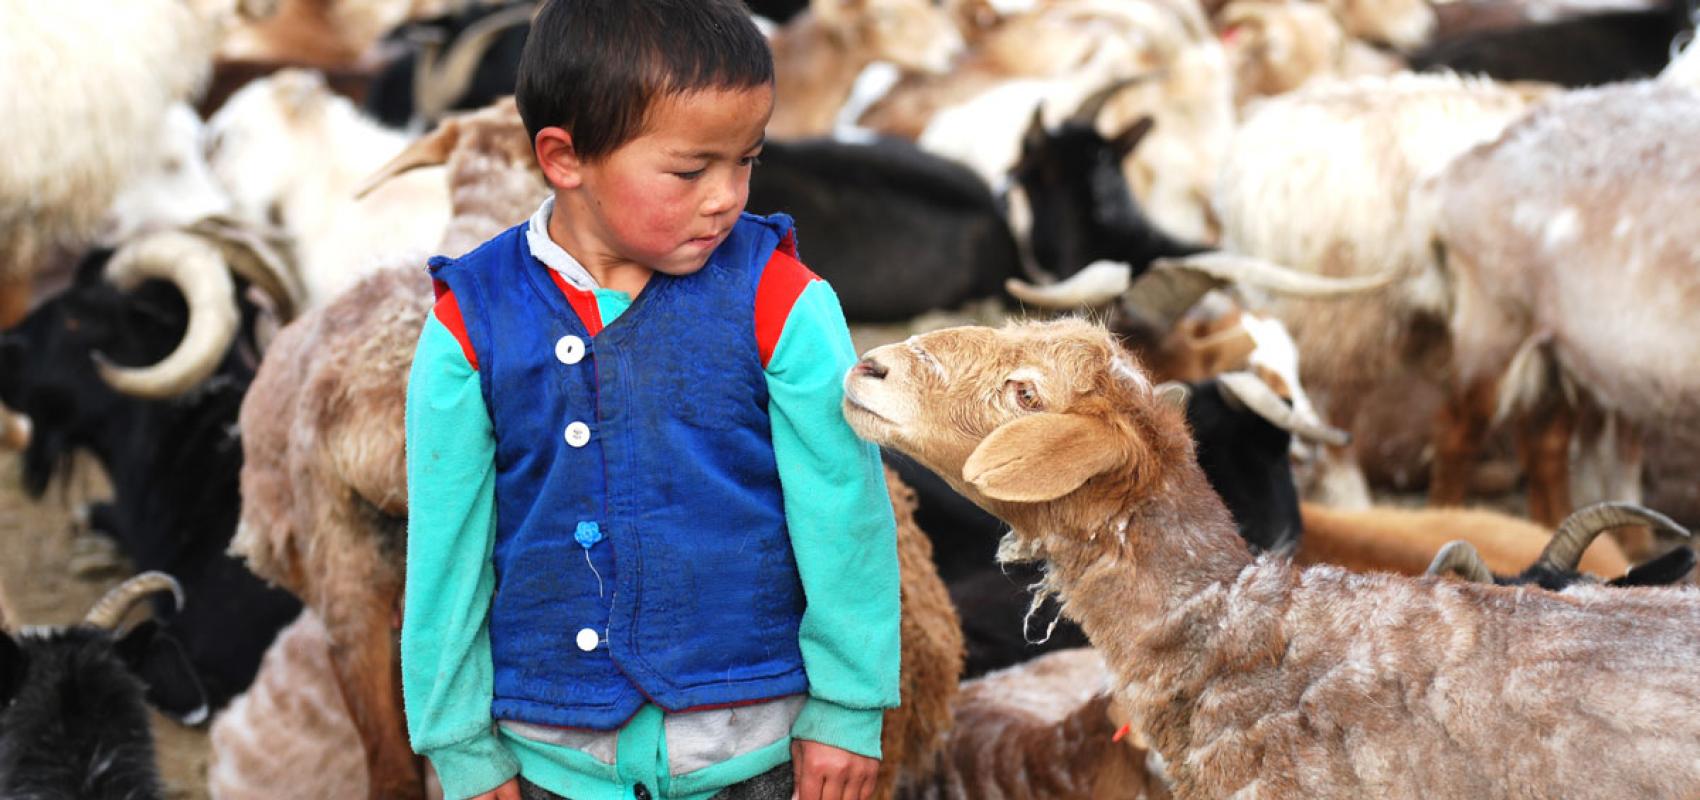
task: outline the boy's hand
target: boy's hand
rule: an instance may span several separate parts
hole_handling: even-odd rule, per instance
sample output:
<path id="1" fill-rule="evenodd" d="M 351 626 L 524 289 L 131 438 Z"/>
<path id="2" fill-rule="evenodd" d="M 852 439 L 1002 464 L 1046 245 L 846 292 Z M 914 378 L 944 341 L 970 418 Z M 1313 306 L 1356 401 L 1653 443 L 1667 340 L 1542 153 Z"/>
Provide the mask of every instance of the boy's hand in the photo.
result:
<path id="1" fill-rule="evenodd" d="M 474 796 L 471 800 L 523 800 L 519 786 L 518 778 L 512 778 L 492 791 Z"/>
<path id="2" fill-rule="evenodd" d="M 792 742 L 792 753 L 796 787 L 794 800 L 869 800 L 873 795 L 880 761 L 817 742 L 799 739 Z"/>

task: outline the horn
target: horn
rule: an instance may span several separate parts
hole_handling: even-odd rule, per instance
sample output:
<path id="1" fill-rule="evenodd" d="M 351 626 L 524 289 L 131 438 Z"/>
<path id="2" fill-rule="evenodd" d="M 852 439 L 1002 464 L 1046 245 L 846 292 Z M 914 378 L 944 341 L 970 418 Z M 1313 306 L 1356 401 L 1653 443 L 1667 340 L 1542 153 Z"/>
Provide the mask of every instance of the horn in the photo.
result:
<path id="1" fill-rule="evenodd" d="M 530 4 L 519 4 L 483 17 L 467 27 L 440 59 L 427 58 L 422 52 L 414 78 L 415 115 L 432 123 L 449 111 L 455 100 L 464 93 L 483 57 L 502 33 L 512 27 L 530 22 L 536 7 Z"/>
<path id="2" fill-rule="evenodd" d="M 162 231 L 130 243 L 113 256 L 105 268 L 105 279 L 122 289 L 130 290 L 147 278 L 165 279 L 175 284 L 188 304 L 189 322 L 183 339 L 171 354 L 153 366 L 132 368 L 114 366 L 100 353 L 94 354 L 98 372 L 107 383 L 122 393 L 156 400 L 180 394 L 211 375 L 235 336 L 239 323 L 232 279 L 221 255 L 215 246 L 204 238 L 180 231 Z"/>
<path id="3" fill-rule="evenodd" d="M 1086 97 L 1068 118 L 1066 122 L 1088 126 L 1094 126 L 1097 118 L 1112 97 L 1121 91 L 1133 85 L 1146 82 L 1166 76 L 1167 70 L 1154 71 L 1115 81 L 1097 90 Z"/>
<path id="4" fill-rule="evenodd" d="M 134 576 L 107 592 L 90 610 L 81 625 L 106 630 L 113 630 L 135 604 L 151 593 L 168 590 L 172 593 L 177 610 L 181 610 L 186 602 L 183 591 L 177 580 L 168 574 L 157 571 L 149 571 Z"/>
<path id="5" fill-rule="evenodd" d="M 433 130 L 410 144 L 376 172 L 364 180 L 354 193 L 354 199 L 360 200 L 386 182 L 415 169 L 446 164 L 458 142 L 459 134 L 459 123 L 453 118 L 440 123 Z"/>
<path id="6" fill-rule="evenodd" d="M 1494 584 L 1494 578 L 1476 550 L 1468 541 L 1456 540 L 1443 546 L 1432 561 L 1425 574 L 1431 576 L 1443 576 L 1452 575 L 1473 583 Z"/>
<path id="7" fill-rule="evenodd" d="M 1371 276 L 1348 278 L 1329 277 L 1304 272 L 1251 256 L 1214 251 L 1177 258 L 1164 258 L 1153 261 L 1151 270 L 1170 269 L 1195 270 L 1226 283 L 1240 283 L 1282 294 L 1316 297 L 1331 297 L 1359 293 L 1386 286 L 1398 276 L 1393 270 Z"/>
<path id="8" fill-rule="evenodd" d="M 232 217 L 212 216 L 197 221 L 188 230 L 208 238 L 219 248 L 230 270 L 258 288 L 272 300 L 281 325 L 287 324 L 298 314 L 304 299 L 305 291 L 286 254 L 290 249 L 285 236 L 277 231 L 261 231 Z"/>
<path id="9" fill-rule="evenodd" d="M 1169 331 L 1206 293 L 1226 285 L 1227 281 L 1203 271 L 1172 266 L 1168 268 L 1148 270 L 1132 283 L 1123 301 L 1124 308 L 1133 316 L 1148 323 L 1156 330 Z"/>
<path id="10" fill-rule="evenodd" d="M 1053 284 L 1038 286 L 1013 278 L 1006 280 L 1006 291 L 1025 305 L 1054 310 L 1068 310 L 1100 305 L 1113 301 L 1124 293 L 1132 282 L 1132 267 L 1124 262 L 1097 261 L 1087 266 L 1073 276 Z"/>
<path id="11" fill-rule="evenodd" d="M 32 424 L 29 418 L 0 405 L 0 451 L 9 450 L 21 451 L 29 445 L 32 429 Z"/>
<path id="12" fill-rule="evenodd" d="M 1338 447 L 1348 444 L 1351 438 L 1346 432 L 1305 419 L 1283 400 L 1262 380 L 1251 373 L 1242 371 L 1225 373 L 1215 376 L 1226 400 L 1236 402 L 1279 428 L 1308 441 L 1318 442 Z"/>
<path id="13" fill-rule="evenodd" d="M 1574 572 L 1585 550 L 1601 532 L 1626 525 L 1648 525 L 1655 529 L 1687 538 L 1691 535 L 1688 530 L 1665 515 L 1634 503 L 1613 501 L 1597 503 L 1575 511 L 1562 522 L 1536 563 L 1561 572 Z"/>

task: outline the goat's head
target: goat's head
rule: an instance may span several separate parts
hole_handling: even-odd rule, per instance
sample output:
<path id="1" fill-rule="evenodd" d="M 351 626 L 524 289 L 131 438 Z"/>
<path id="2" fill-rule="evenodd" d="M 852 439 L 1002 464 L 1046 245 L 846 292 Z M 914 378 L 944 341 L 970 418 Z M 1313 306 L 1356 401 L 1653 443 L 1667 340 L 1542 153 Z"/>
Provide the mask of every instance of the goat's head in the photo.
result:
<path id="1" fill-rule="evenodd" d="M 1454 576 L 1473 582 L 1507 585 L 1535 585 L 1555 591 L 1578 585 L 1600 584 L 1602 579 L 1579 572 L 1582 555 L 1597 537 L 1606 530 L 1627 525 L 1648 525 L 1659 531 L 1684 539 L 1692 537 L 1688 530 L 1664 515 L 1632 503 L 1620 502 L 1603 502 L 1577 510 L 1564 520 L 1534 564 L 1516 576 L 1493 575 L 1474 547 L 1465 541 L 1454 541 L 1441 549 L 1428 569 L 1428 574 Z M 1610 586 L 1650 586 L 1674 584 L 1685 578 L 1695 565 L 1695 554 L 1689 547 L 1683 546 L 1631 568 L 1625 575 L 1605 581 Z"/>
<path id="2" fill-rule="evenodd" d="M 27 629 L 15 637 L 0 631 L 0 732 L 0 740 L 26 734 L 30 728 L 64 727 L 67 708 L 84 708 L 89 717 L 79 721 L 90 730 L 131 722 L 143 699 L 165 713 L 192 725 L 205 719 L 208 709 L 204 691 L 181 645 L 150 619 L 126 628 L 120 624 L 130 609 L 153 592 L 171 591 L 181 608 L 183 592 L 174 579 L 162 573 L 150 572 L 133 577 L 108 592 L 77 626 Z"/>
<path id="3" fill-rule="evenodd" d="M 949 71 L 956 58 L 965 48 L 964 40 L 953 19 L 929 0 L 811 0 L 810 7 L 813 17 L 840 37 L 876 60 L 892 62 L 905 69 L 932 74 L 943 74 Z"/>
<path id="4" fill-rule="evenodd" d="M 1089 96 L 1055 131 L 1045 128 L 1041 110 L 1036 110 L 1022 141 L 1020 157 L 1011 172 L 1011 205 L 1025 204 L 1025 215 L 1031 218 L 1030 239 L 1033 257 L 1039 266 L 1060 277 L 1071 276 L 1094 261 L 1111 260 L 1127 263 L 1139 272 L 1155 258 L 1188 254 L 1199 249 L 1169 238 L 1144 215 L 1122 170 L 1122 164 L 1154 126 L 1153 117 L 1144 116 L 1110 137 L 1102 136 L 1095 127 L 1096 118 L 1106 103 L 1118 92 L 1144 77 L 1115 83 Z"/>
<path id="5" fill-rule="evenodd" d="M 1149 493 L 1167 469 L 1192 460 L 1192 442 L 1183 417 L 1184 392 L 1159 391 L 1104 328 L 1072 318 L 1042 323 L 1013 323 L 1000 329 L 969 327 L 940 330 L 869 351 L 845 378 L 844 416 L 860 436 L 911 456 L 946 479 L 963 494 L 1020 529 L 1104 519 L 1122 505 Z"/>
<path id="6" fill-rule="evenodd" d="M 299 178 L 298 165 L 322 161 L 330 154 L 355 145 L 337 135 L 340 121 L 359 116 L 349 101 L 333 94 L 321 73 L 288 68 L 249 83 L 232 95 L 207 122 L 205 154 L 215 176 L 231 195 L 236 214 L 252 222 L 283 226 L 288 222 L 281 200 Z"/>

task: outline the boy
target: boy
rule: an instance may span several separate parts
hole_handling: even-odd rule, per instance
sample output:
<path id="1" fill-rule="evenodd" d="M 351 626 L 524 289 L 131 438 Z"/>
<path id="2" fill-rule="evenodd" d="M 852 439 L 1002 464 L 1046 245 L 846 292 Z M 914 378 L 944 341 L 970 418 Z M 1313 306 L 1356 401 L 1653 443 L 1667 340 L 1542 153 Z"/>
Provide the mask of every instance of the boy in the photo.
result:
<path id="1" fill-rule="evenodd" d="M 421 335 L 408 391 L 409 553 L 402 646 L 404 695 L 412 746 L 432 761 L 449 797 L 532 798 L 867 798 L 877 772 L 882 711 L 898 701 L 898 582 L 895 529 L 876 450 L 858 441 L 840 416 L 841 378 L 855 357 L 834 293 L 797 262 L 789 218 L 741 215 L 773 99 L 772 60 L 764 41 L 736 0 L 553 0 L 541 7 L 522 57 L 516 99 L 553 195 L 531 219 L 458 259 L 431 260 L 440 298 Z"/>

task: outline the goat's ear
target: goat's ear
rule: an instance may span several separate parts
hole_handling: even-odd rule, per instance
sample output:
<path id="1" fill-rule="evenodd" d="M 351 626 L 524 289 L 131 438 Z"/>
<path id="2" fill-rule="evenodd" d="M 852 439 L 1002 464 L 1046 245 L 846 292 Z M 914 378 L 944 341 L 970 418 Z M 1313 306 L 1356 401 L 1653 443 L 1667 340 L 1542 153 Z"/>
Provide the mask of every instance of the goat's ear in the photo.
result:
<path id="1" fill-rule="evenodd" d="M 132 673 L 142 680 L 147 688 L 147 701 L 163 713 L 187 725 L 195 725 L 205 720 L 209 712 L 206 694 L 196 673 L 180 644 L 152 620 L 146 620 L 125 633 L 115 644 L 116 651 Z"/>
<path id="2" fill-rule="evenodd" d="M 1044 125 L 1042 108 L 1035 108 L 1022 140 L 1022 150 L 1023 154 L 1038 152 L 1043 150 L 1047 143 L 1048 135 Z"/>
<path id="3" fill-rule="evenodd" d="M 7 632 L 0 630 L 0 707 L 3 707 L 11 701 L 17 692 L 26 668 L 26 658 L 18 642 Z"/>
<path id="4" fill-rule="evenodd" d="M 1154 127 L 1155 121 L 1151 115 L 1145 115 L 1133 123 L 1127 128 L 1113 138 L 1110 143 L 1114 153 L 1121 159 L 1125 159 Z"/>
<path id="5" fill-rule="evenodd" d="M 963 468 L 963 479 L 991 499 L 1014 502 L 1042 502 L 1056 499 L 1071 493 L 1093 477 L 1113 467 L 1124 458 L 1117 434 L 1110 426 L 1096 419 L 1075 414 L 1041 413 L 1020 418 L 1002 425 L 985 438 L 968 458 Z"/>
<path id="6" fill-rule="evenodd" d="M 1191 388 L 1188 384 L 1177 381 L 1167 381 L 1157 386 L 1155 390 L 1156 397 L 1159 403 L 1171 407 L 1184 413 L 1187 409 L 1190 400 Z"/>

